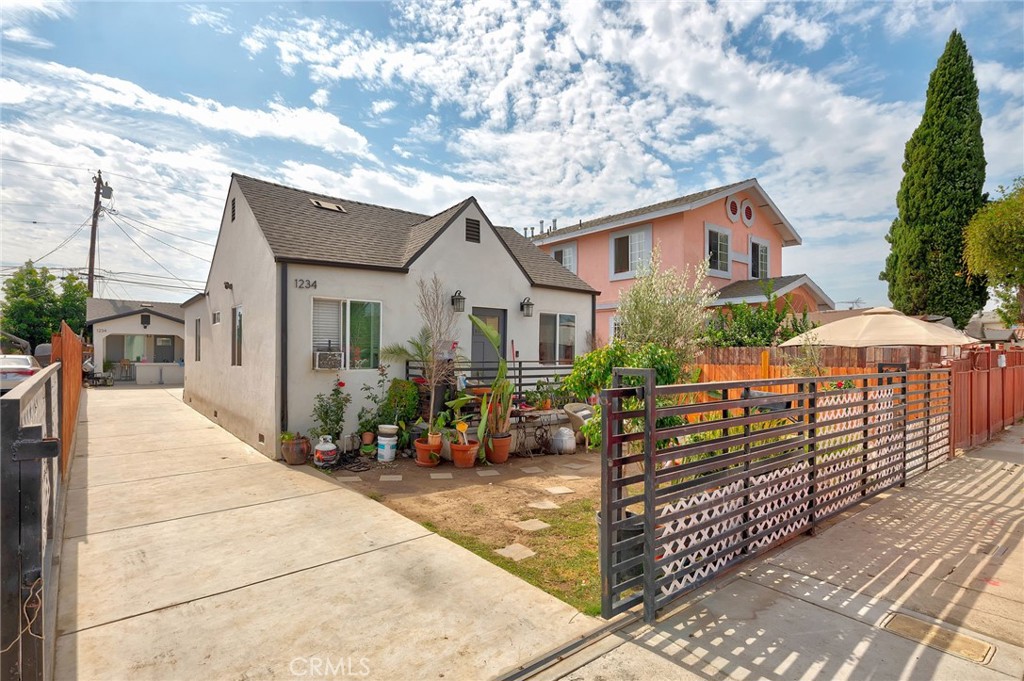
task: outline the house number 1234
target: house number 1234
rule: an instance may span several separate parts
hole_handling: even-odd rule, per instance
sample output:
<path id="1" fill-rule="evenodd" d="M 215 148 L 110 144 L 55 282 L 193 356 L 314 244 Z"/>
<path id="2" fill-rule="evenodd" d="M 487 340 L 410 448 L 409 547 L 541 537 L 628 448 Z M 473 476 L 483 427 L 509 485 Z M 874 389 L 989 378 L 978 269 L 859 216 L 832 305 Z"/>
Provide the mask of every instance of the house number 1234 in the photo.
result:
<path id="1" fill-rule="evenodd" d="M 301 289 L 317 289 L 317 280 L 301 279 L 295 279 L 295 287 Z"/>

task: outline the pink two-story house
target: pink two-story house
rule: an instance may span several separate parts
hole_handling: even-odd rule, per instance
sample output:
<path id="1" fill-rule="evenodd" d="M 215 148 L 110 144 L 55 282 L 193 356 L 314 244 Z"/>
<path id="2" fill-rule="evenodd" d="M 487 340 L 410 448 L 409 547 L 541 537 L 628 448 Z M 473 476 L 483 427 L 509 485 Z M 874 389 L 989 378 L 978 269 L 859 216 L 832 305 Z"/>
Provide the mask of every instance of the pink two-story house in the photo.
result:
<path id="1" fill-rule="evenodd" d="M 805 274 L 782 276 L 782 248 L 801 244 L 801 237 L 754 178 L 747 180 L 546 232 L 534 236 L 535 243 L 600 293 L 596 300 L 596 342 L 602 342 L 614 336 L 619 296 L 631 286 L 639 266 L 648 260 L 654 244 L 660 245 L 662 266 L 679 268 L 708 260 L 708 279 L 718 291 L 717 305 L 745 302 L 765 303 L 764 285 L 768 283 L 780 298 L 787 296 L 796 312 L 834 309 L 834 302 Z"/>

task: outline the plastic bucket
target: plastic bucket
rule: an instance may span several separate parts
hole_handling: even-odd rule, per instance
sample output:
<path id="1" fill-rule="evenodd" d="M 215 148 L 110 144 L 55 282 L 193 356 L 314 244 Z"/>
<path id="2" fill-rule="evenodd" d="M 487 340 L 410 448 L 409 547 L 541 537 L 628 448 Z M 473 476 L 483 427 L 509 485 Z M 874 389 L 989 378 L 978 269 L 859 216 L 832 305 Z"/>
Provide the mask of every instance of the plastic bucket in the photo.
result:
<path id="1" fill-rule="evenodd" d="M 379 436 L 377 446 L 377 460 L 380 462 L 389 462 L 394 461 L 396 455 L 397 445 L 397 437 L 391 437 Z"/>

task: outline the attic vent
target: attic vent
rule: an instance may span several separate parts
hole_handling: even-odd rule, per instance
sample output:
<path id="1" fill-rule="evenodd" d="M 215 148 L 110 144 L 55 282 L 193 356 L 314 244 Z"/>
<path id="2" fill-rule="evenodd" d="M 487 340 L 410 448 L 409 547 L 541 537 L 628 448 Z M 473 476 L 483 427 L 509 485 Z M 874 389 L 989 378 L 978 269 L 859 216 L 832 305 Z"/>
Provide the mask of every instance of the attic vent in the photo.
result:
<path id="1" fill-rule="evenodd" d="M 231 202 L 231 221 L 234 222 L 236 218 L 236 199 L 232 197 Z"/>
<path id="2" fill-rule="evenodd" d="M 317 207 L 327 210 L 330 210 L 342 213 L 348 213 L 341 205 L 334 203 L 327 202 L 314 199 L 310 199 L 312 204 Z"/>
<path id="3" fill-rule="evenodd" d="M 480 243 L 480 220 L 466 218 L 466 241 L 469 242 Z"/>

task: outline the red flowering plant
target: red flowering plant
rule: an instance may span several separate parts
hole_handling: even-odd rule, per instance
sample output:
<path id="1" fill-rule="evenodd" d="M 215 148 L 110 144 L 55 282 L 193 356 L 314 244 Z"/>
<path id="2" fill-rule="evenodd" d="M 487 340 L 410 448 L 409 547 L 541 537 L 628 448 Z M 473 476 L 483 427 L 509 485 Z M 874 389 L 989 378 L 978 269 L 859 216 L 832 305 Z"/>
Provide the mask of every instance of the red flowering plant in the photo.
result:
<path id="1" fill-rule="evenodd" d="M 351 395 L 341 389 L 345 387 L 345 382 L 339 378 L 335 381 L 330 393 L 320 393 L 315 396 L 313 411 L 311 416 L 317 423 L 311 430 L 312 437 L 317 438 L 323 435 L 329 435 L 333 441 L 340 440 L 343 429 L 346 409 L 351 401 Z"/>
<path id="2" fill-rule="evenodd" d="M 823 383 L 824 390 L 846 390 L 855 388 L 856 386 L 854 381 L 850 379 L 841 380 Z"/>

